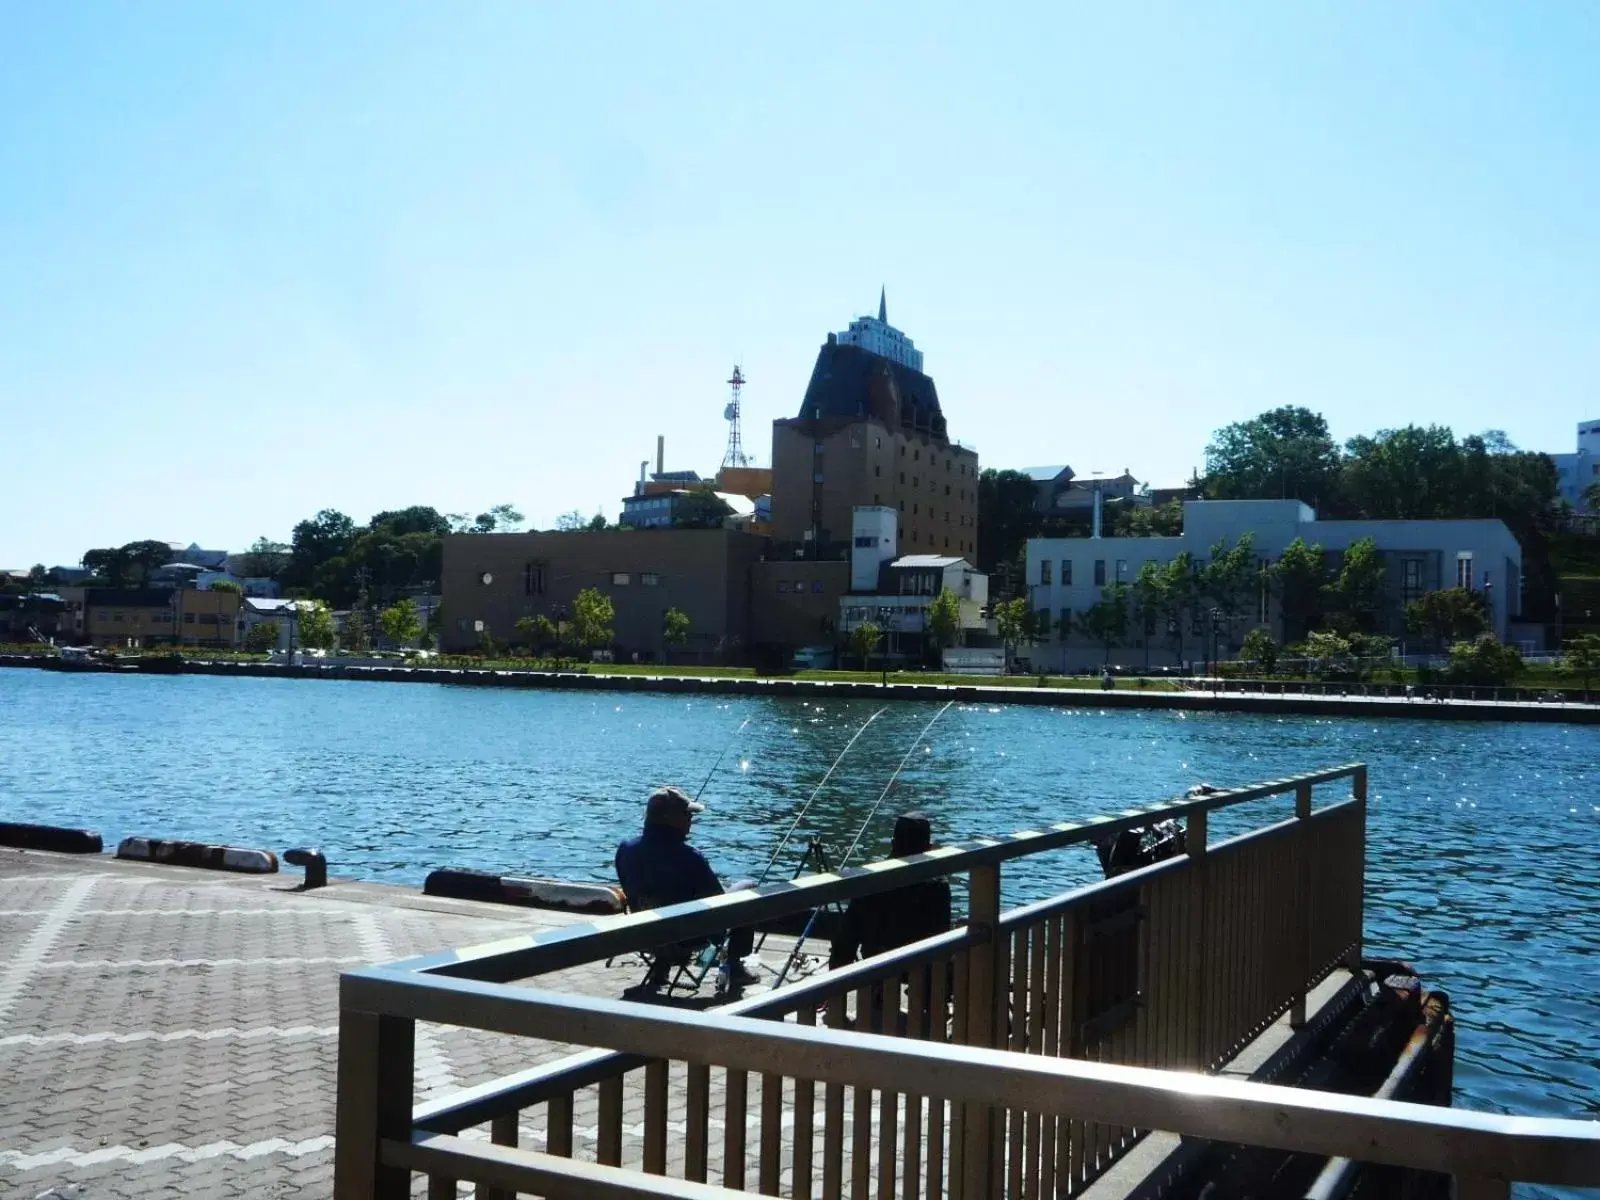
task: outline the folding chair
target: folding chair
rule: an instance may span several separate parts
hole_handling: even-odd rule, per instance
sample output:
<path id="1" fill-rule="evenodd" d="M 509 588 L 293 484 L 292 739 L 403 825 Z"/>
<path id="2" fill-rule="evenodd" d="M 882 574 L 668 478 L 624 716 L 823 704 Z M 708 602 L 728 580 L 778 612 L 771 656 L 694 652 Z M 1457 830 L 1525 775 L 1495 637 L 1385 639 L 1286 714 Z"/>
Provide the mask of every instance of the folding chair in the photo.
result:
<path id="1" fill-rule="evenodd" d="M 697 939 L 639 951 L 639 956 L 646 965 L 646 975 L 632 990 L 664 991 L 669 996 L 679 989 L 691 995 L 699 990 L 708 974 L 720 966 L 724 959 L 726 938 L 718 939 Z M 648 897 L 641 897 L 636 900 L 624 896 L 624 911 L 637 912 L 660 906 L 651 903 Z M 614 955 L 605 962 L 608 967 L 616 960 Z"/>

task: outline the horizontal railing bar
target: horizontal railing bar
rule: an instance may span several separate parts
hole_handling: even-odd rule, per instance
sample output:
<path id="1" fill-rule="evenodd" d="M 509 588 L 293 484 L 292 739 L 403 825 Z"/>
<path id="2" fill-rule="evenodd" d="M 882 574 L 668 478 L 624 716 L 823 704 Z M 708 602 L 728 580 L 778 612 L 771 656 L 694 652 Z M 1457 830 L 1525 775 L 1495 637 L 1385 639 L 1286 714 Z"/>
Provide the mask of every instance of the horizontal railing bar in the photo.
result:
<path id="1" fill-rule="evenodd" d="M 414 1128 L 452 1133 L 481 1124 L 507 1112 L 519 1110 L 643 1065 L 647 1059 L 604 1051 L 586 1051 L 417 1105 L 414 1111 Z M 834 969 L 779 990 L 745 998 L 715 1009 L 730 1015 L 769 1017 L 795 1011 L 866 984 L 876 983 L 943 959 L 960 950 L 988 941 L 986 931 L 962 927 L 872 958 Z M 1008 935 L 1087 901 L 1138 888 L 1168 872 L 1186 870 L 1190 859 L 1182 855 L 1004 913 L 998 925 L 999 932 Z M 1243 842 L 1261 833 L 1295 826 L 1297 819 L 1292 819 L 1218 843 L 1211 852 Z M 1307 821 L 1344 810 L 1355 801 L 1343 801 L 1315 811 Z"/>
<path id="2" fill-rule="evenodd" d="M 719 934 L 729 928 L 749 926 L 784 915 L 1087 842 L 1156 820 L 1187 816 L 1291 792 L 1298 787 L 1357 777 L 1367 769 L 1362 763 L 1349 765 L 1192 798 L 1177 798 L 1082 822 L 1061 822 L 1050 827 L 937 848 L 925 854 L 877 862 L 836 872 L 814 874 L 663 908 L 602 918 L 590 922 L 395 962 L 394 970 L 505 983 L 663 944 Z"/>
<path id="3" fill-rule="evenodd" d="M 380 1143 L 381 1160 L 385 1165 L 508 1189 L 516 1193 L 533 1193 L 551 1200 L 633 1200 L 642 1197 L 662 1197 L 671 1200 L 734 1200 L 746 1194 L 666 1176 L 647 1175 L 618 1167 L 602 1166 L 570 1158 L 479 1142 L 472 1142 L 445 1134 L 419 1133 L 409 1142 L 387 1139 Z"/>
<path id="4" fill-rule="evenodd" d="M 419 1130 L 456 1132 L 599 1081 L 643 1065 L 648 1058 L 603 1050 L 588 1050 L 421 1104 L 414 1109 L 413 1124 Z M 833 995 L 849 992 L 946 959 L 958 951 L 990 940 L 983 932 L 963 926 L 885 954 L 834 969 L 777 990 L 743 998 L 715 1009 L 722 1014 L 769 1018 L 820 1004 Z"/>
<path id="5" fill-rule="evenodd" d="M 1600 1186 L 1600 1122 L 1501 1115 L 1269 1085 L 1207 1075 L 1034 1055 L 708 1013 L 372 968 L 343 976 L 344 1008 L 640 1054 L 696 1063 L 1064 1116 L 1092 1114 L 1098 1122 L 1216 1140 L 1467 1176 L 1583 1187 Z"/>

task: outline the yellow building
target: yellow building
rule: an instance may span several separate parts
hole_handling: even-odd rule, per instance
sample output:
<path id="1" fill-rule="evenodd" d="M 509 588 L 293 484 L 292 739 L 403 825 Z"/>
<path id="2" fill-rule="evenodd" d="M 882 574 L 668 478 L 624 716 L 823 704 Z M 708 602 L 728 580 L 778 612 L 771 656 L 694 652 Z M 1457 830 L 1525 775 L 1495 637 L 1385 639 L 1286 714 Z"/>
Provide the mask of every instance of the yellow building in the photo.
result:
<path id="1" fill-rule="evenodd" d="M 183 644 L 231 647 L 237 644 L 240 596 L 235 592 L 191 589 L 88 589 L 84 603 L 84 625 L 89 641 L 94 645 L 143 647 L 166 644 Z"/>

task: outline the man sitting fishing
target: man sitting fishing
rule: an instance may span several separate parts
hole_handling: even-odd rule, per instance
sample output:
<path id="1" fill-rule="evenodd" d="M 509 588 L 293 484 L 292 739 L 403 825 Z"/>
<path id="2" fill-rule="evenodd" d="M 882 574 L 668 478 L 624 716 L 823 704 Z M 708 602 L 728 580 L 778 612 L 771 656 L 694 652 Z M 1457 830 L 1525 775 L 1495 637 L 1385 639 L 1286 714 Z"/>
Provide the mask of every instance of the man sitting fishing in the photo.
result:
<path id="1" fill-rule="evenodd" d="M 725 890 L 703 854 L 687 842 L 694 816 L 705 808 L 677 787 L 667 786 L 649 796 L 641 834 L 621 841 L 615 853 L 614 867 L 631 911 L 664 907 L 721 894 Z M 753 952 L 754 929 L 732 929 L 728 935 L 727 953 L 730 982 L 737 987 L 755 983 L 759 977 L 742 961 Z M 751 885 L 736 881 L 732 890 Z"/>
<path id="2" fill-rule="evenodd" d="M 871 957 L 947 931 L 951 928 L 951 890 L 946 880 L 936 879 L 914 883 L 889 891 L 863 896 L 849 903 L 838 936 L 832 941 L 830 968 L 844 967 L 859 957 Z M 896 819 L 889 855 L 893 859 L 927 852 L 931 847 L 931 823 L 921 812 L 907 812 Z"/>

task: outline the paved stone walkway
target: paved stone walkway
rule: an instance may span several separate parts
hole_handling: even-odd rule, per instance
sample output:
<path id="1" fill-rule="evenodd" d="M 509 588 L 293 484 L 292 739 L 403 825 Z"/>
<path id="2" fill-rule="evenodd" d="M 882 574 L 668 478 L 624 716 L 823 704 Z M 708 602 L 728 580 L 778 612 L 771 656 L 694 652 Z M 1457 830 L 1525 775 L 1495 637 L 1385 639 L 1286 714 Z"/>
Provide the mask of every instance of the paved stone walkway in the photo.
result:
<path id="1" fill-rule="evenodd" d="M 430 898 L 402 889 L 340 882 L 306 894 L 294 890 L 298 874 L 256 877 L 0 849 L 0 1196 L 32 1198 L 193 1197 L 325 1197 L 331 1195 L 338 1011 L 337 982 L 341 969 L 502 937 L 564 922 L 558 914 Z M 424 1099 L 546 1061 L 572 1049 L 455 1029 L 418 1027 L 417 1096 Z M 541 986 L 616 996 L 641 976 L 636 961 L 608 969 L 597 964 L 541 980 Z"/>

